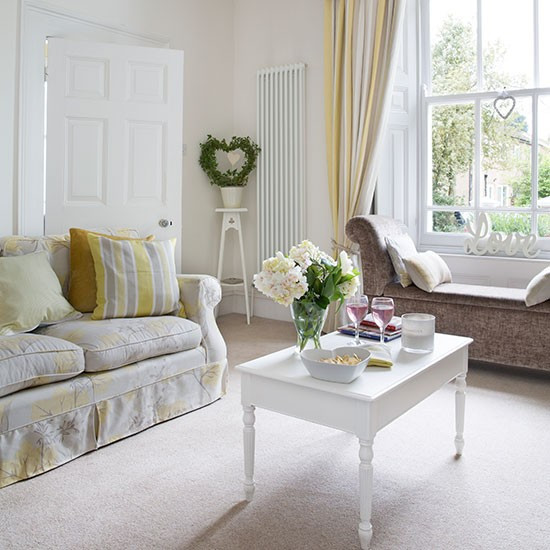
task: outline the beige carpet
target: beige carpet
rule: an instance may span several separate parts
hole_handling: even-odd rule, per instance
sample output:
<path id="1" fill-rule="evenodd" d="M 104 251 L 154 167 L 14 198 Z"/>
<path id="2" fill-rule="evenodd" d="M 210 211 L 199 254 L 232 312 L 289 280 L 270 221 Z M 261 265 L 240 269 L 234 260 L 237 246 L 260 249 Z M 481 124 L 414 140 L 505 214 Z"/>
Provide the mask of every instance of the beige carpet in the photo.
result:
<path id="1" fill-rule="evenodd" d="M 358 548 L 357 442 L 350 435 L 264 411 L 257 413 L 256 496 L 250 505 L 242 502 L 241 418 L 238 375 L 232 374 L 228 396 L 211 406 L 163 424 L 85 456 L 44 475 L 0 490 L 0 549 L 137 549 L 257 550 L 286 549 L 345 550 Z M 468 379 L 465 456 L 459 460 L 453 459 L 453 387 L 445 387 L 382 431 L 375 441 L 374 539 L 372 549 L 499 549 L 528 550 L 550 548 L 550 378 L 472 367 Z M 249 328 L 241 315 L 220 317 L 220 324 L 229 344 L 231 365 L 293 343 L 294 335 L 292 325 L 255 318 Z"/>

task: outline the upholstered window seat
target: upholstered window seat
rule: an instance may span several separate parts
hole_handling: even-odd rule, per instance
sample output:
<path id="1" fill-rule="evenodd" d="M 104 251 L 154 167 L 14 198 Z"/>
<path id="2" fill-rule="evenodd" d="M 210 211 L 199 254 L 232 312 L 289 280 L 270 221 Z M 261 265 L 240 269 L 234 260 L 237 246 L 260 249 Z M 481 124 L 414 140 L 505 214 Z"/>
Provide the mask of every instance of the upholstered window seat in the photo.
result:
<path id="1" fill-rule="evenodd" d="M 550 300 L 529 308 L 525 304 L 525 290 L 521 289 L 450 283 L 440 284 L 431 294 L 414 286 L 402 287 L 396 280 L 396 274 L 386 248 L 385 238 L 402 234 L 406 229 L 402 224 L 388 217 L 374 215 L 353 217 L 347 224 L 346 233 L 351 240 L 359 245 L 363 272 L 363 290 L 369 297 L 382 295 L 394 298 L 397 315 L 409 312 L 429 313 L 436 316 L 436 327 L 439 332 L 473 337 L 474 342 L 470 347 L 470 357 L 477 360 L 511 366 L 541 369 L 550 371 L 550 349 L 545 341 L 546 336 L 550 331 Z"/>

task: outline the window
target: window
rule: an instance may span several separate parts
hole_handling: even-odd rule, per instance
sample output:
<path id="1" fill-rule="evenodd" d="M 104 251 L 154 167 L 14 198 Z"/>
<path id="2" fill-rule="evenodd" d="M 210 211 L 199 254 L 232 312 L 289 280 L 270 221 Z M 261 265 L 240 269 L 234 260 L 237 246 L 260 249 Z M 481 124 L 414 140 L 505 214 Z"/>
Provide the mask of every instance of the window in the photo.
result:
<path id="1" fill-rule="evenodd" d="M 465 223 L 479 212 L 487 212 L 496 231 L 532 233 L 549 238 L 541 246 L 550 251 L 550 34 L 541 22 L 550 20 L 550 0 L 421 0 L 421 42 L 422 114 L 421 137 L 423 182 L 421 216 L 421 243 L 461 246 Z M 498 97 L 504 90 L 510 98 Z"/>

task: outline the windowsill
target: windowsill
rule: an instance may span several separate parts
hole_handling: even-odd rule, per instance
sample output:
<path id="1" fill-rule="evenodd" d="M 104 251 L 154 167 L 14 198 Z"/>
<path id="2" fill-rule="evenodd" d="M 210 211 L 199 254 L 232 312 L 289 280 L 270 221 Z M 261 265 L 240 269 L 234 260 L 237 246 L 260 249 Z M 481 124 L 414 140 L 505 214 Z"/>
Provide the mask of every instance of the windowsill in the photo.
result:
<path id="1" fill-rule="evenodd" d="M 522 263 L 527 261 L 530 262 L 534 262 L 543 264 L 547 264 L 550 262 L 550 258 L 545 258 L 540 255 L 535 258 L 528 258 L 516 256 L 508 256 L 488 255 L 478 256 L 471 254 L 461 253 L 463 254 L 455 253 L 447 253 L 441 252 L 440 255 L 447 257 L 451 257 L 459 259 L 474 259 L 484 261 L 503 261 L 510 262 L 508 261 L 518 262 Z"/>
<path id="2" fill-rule="evenodd" d="M 462 247 L 457 247 L 423 244 L 425 245 L 419 245 L 418 250 L 423 251 L 431 250 L 443 256 L 451 256 L 458 259 L 474 259 L 484 261 L 511 261 L 523 263 L 526 262 L 533 262 L 543 264 L 548 264 L 550 261 L 550 251 L 542 250 L 538 256 L 534 258 L 529 258 L 521 256 L 493 255 L 489 254 L 481 255 L 468 254 L 464 252 Z"/>

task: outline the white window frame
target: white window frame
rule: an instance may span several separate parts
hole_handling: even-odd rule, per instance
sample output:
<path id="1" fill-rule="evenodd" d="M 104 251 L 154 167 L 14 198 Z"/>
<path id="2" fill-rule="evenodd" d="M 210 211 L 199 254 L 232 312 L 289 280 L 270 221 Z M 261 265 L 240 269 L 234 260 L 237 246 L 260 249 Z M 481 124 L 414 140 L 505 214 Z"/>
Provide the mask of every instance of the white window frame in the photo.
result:
<path id="1" fill-rule="evenodd" d="M 431 0 L 420 0 L 419 35 L 419 73 L 420 81 L 419 104 L 419 142 L 420 164 L 418 217 L 418 234 L 420 247 L 433 249 L 440 252 L 463 253 L 464 235 L 457 233 L 435 233 L 428 230 L 428 212 L 433 211 L 456 211 L 457 207 L 429 205 L 428 198 L 432 183 L 430 122 L 429 117 L 430 107 L 437 105 L 459 104 L 468 101 L 474 103 L 475 129 L 475 154 L 474 197 L 473 206 L 461 206 L 460 210 L 466 212 L 497 212 L 529 213 L 531 217 L 531 232 L 537 234 L 537 214 L 550 214 L 550 207 L 539 208 L 535 199 L 529 207 L 481 208 L 480 203 L 483 186 L 483 180 L 481 166 L 481 102 L 495 100 L 500 91 L 480 91 L 468 93 L 441 95 L 431 95 L 431 56 L 429 7 Z M 531 0 L 533 4 L 534 46 L 534 88 L 516 89 L 506 90 L 516 98 L 532 97 L 532 143 L 538 145 L 538 97 L 542 95 L 550 95 L 550 87 L 539 88 L 539 32 L 538 11 L 539 0 Z M 477 80 L 479 89 L 483 87 L 482 44 L 482 0 L 477 0 Z M 534 145 L 531 154 L 531 189 L 532 197 L 537 197 L 538 175 L 538 147 Z M 537 244 L 541 251 L 541 257 L 550 258 L 550 238 L 539 238 Z"/>

